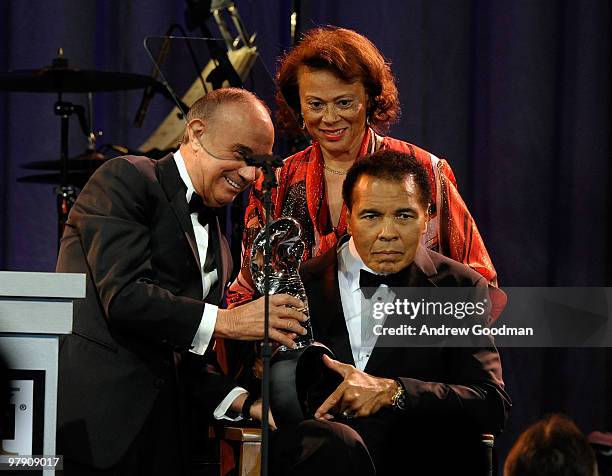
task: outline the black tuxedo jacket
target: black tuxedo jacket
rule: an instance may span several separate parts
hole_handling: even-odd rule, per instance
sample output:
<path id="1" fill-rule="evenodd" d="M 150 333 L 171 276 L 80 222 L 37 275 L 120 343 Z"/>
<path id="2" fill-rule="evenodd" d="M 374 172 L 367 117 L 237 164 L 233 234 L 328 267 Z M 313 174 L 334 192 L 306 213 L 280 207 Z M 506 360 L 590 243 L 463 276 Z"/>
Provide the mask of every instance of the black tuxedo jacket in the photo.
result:
<path id="1" fill-rule="evenodd" d="M 199 326 L 204 307 L 199 258 L 185 195 L 186 189 L 180 177 L 173 156 L 170 155 L 156 162 L 144 157 L 129 156 L 112 159 L 97 170 L 80 194 L 70 214 L 58 257 L 57 272 L 85 273 L 87 277 L 87 297 L 75 303 L 73 334 L 62 339 L 60 353 L 58 409 L 58 448 L 67 458 L 98 467 L 110 467 L 118 462 L 139 433 L 159 393 L 170 388 L 184 406 L 193 402 L 185 390 L 186 386 L 209 415 L 235 385 L 228 379 L 210 370 L 204 358 L 187 352 Z M 206 301 L 218 304 L 232 268 L 229 248 L 217 224 L 211 227 L 219 280 L 216 296 L 209 296 Z"/>
<path id="2" fill-rule="evenodd" d="M 458 421 L 470 425 L 479 432 L 498 433 L 503 428 L 511 402 L 504 390 L 500 358 L 491 340 L 491 345 L 481 348 L 405 347 L 374 347 L 364 372 L 374 376 L 401 380 L 407 392 L 408 410 L 401 416 L 408 416 L 413 423 L 417 417 L 427 423 L 436 420 L 441 422 Z M 327 345 L 340 361 L 354 365 L 354 361 L 342 307 L 338 282 L 337 247 L 302 264 L 301 274 L 306 289 L 315 340 Z M 487 286 L 485 279 L 467 266 L 419 246 L 406 286 L 452 286 L 456 287 Z"/>

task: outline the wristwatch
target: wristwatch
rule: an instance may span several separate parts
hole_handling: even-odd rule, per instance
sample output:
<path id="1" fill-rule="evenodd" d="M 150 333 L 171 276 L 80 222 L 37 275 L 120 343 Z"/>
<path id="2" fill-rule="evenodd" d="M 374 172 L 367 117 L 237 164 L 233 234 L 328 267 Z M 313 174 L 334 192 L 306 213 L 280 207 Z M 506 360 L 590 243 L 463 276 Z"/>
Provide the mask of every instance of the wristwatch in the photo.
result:
<path id="1" fill-rule="evenodd" d="M 392 397 L 392 408 L 399 411 L 404 411 L 407 407 L 407 401 L 406 392 L 400 380 L 396 379 L 395 381 L 398 387 L 393 396 Z"/>

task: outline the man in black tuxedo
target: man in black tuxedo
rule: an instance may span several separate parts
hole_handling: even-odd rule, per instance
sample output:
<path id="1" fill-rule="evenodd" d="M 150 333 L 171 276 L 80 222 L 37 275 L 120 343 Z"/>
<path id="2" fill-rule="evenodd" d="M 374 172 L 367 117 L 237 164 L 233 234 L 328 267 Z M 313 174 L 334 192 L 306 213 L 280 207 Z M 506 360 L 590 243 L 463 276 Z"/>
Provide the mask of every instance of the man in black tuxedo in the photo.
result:
<path id="1" fill-rule="evenodd" d="M 504 390 L 500 358 L 491 340 L 481 347 L 453 348 L 446 346 L 417 347 L 411 346 L 387 347 L 377 344 L 367 346 L 362 339 L 362 299 L 370 292 L 379 293 L 390 287 L 487 287 L 484 278 L 470 268 L 423 247 L 420 242 L 427 225 L 430 189 L 427 173 L 416 160 L 400 152 L 380 151 L 352 165 L 343 184 L 343 196 L 348 212 L 348 237 L 327 253 L 304 263 L 300 271 L 307 293 L 315 340 L 327 345 L 335 354 L 338 360 L 324 358 L 326 365 L 342 377 L 342 382 L 317 410 L 314 420 L 305 421 L 295 428 L 283 428 L 274 435 L 273 466 L 277 474 L 359 474 L 396 474 L 398 468 L 404 468 L 401 474 L 481 474 L 485 462 L 478 458 L 481 433 L 500 433 L 511 402 Z"/>
<path id="2" fill-rule="evenodd" d="M 261 417 L 261 403 L 251 401 L 246 391 L 215 371 L 216 360 L 211 355 L 215 337 L 252 341 L 263 337 L 263 303 L 262 299 L 232 310 L 218 309 L 232 266 L 229 250 L 213 209 L 231 203 L 256 177 L 256 168 L 245 165 L 245 156 L 271 153 L 274 135 L 268 109 L 258 98 L 243 89 L 215 90 L 196 102 L 189 111 L 184 139 L 178 151 L 158 161 L 136 156 L 116 157 L 100 167 L 85 186 L 72 209 L 61 244 L 56 271 L 86 273 L 87 297 L 75 304 L 73 333 L 61 341 L 58 406 L 58 453 L 65 456 L 65 474 L 160 475 L 188 474 L 191 454 L 203 449 L 190 444 L 197 435 L 207 435 L 207 418 Z M 271 298 L 271 339 L 292 346 L 297 332 L 305 333 L 299 323 L 304 320 L 300 301 L 286 295 Z"/>

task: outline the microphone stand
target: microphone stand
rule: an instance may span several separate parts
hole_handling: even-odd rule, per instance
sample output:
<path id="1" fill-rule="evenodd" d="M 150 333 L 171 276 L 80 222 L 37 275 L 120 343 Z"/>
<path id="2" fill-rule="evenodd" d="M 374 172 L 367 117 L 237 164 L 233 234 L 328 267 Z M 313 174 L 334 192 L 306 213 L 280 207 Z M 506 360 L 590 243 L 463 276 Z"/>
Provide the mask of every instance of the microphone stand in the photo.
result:
<path id="1" fill-rule="evenodd" d="M 251 156 L 246 159 L 247 165 L 261 167 L 264 175 L 262 190 L 266 221 L 265 226 L 264 269 L 264 338 L 262 346 L 263 373 L 262 380 L 262 433 L 261 456 L 261 476 L 268 476 L 269 419 L 270 397 L 269 393 L 270 383 L 270 363 L 272 351 L 269 339 L 269 298 L 271 247 L 269 226 L 271 219 L 271 193 L 273 188 L 277 186 L 275 167 L 281 167 L 283 162 L 280 157 L 272 155 L 268 156 Z"/>

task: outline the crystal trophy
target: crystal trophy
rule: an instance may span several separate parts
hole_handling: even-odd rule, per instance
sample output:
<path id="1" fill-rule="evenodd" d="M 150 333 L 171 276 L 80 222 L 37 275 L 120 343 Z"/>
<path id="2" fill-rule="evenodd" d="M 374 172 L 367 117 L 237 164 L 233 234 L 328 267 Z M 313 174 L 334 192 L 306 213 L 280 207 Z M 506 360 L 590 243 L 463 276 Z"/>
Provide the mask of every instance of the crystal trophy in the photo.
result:
<path id="1" fill-rule="evenodd" d="M 271 409 L 278 427 L 298 423 L 307 418 L 312 418 L 316 409 L 335 389 L 341 381 L 340 376 L 326 367 L 322 360 L 324 354 L 334 359 L 334 354 L 329 348 L 314 340 L 311 319 L 302 324 L 308 333 L 299 336 L 293 341 L 298 345 L 295 350 L 282 345 L 278 347 L 272 357 L 270 365 L 270 401 Z M 299 274 L 299 268 L 305 247 L 301 237 L 302 233 L 300 224 L 292 218 L 283 217 L 271 222 L 269 226 L 270 243 L 269 294 L 285 293 L 300 299 L 305 305 L 301 311 L 309 317 L 307 294 Z M 265 229 L 262 229 L 254 240 L 251 252 L 250 268 L 253 281 L 258 291 L 263 295 L 265 279 L 264 262 Z"/>

